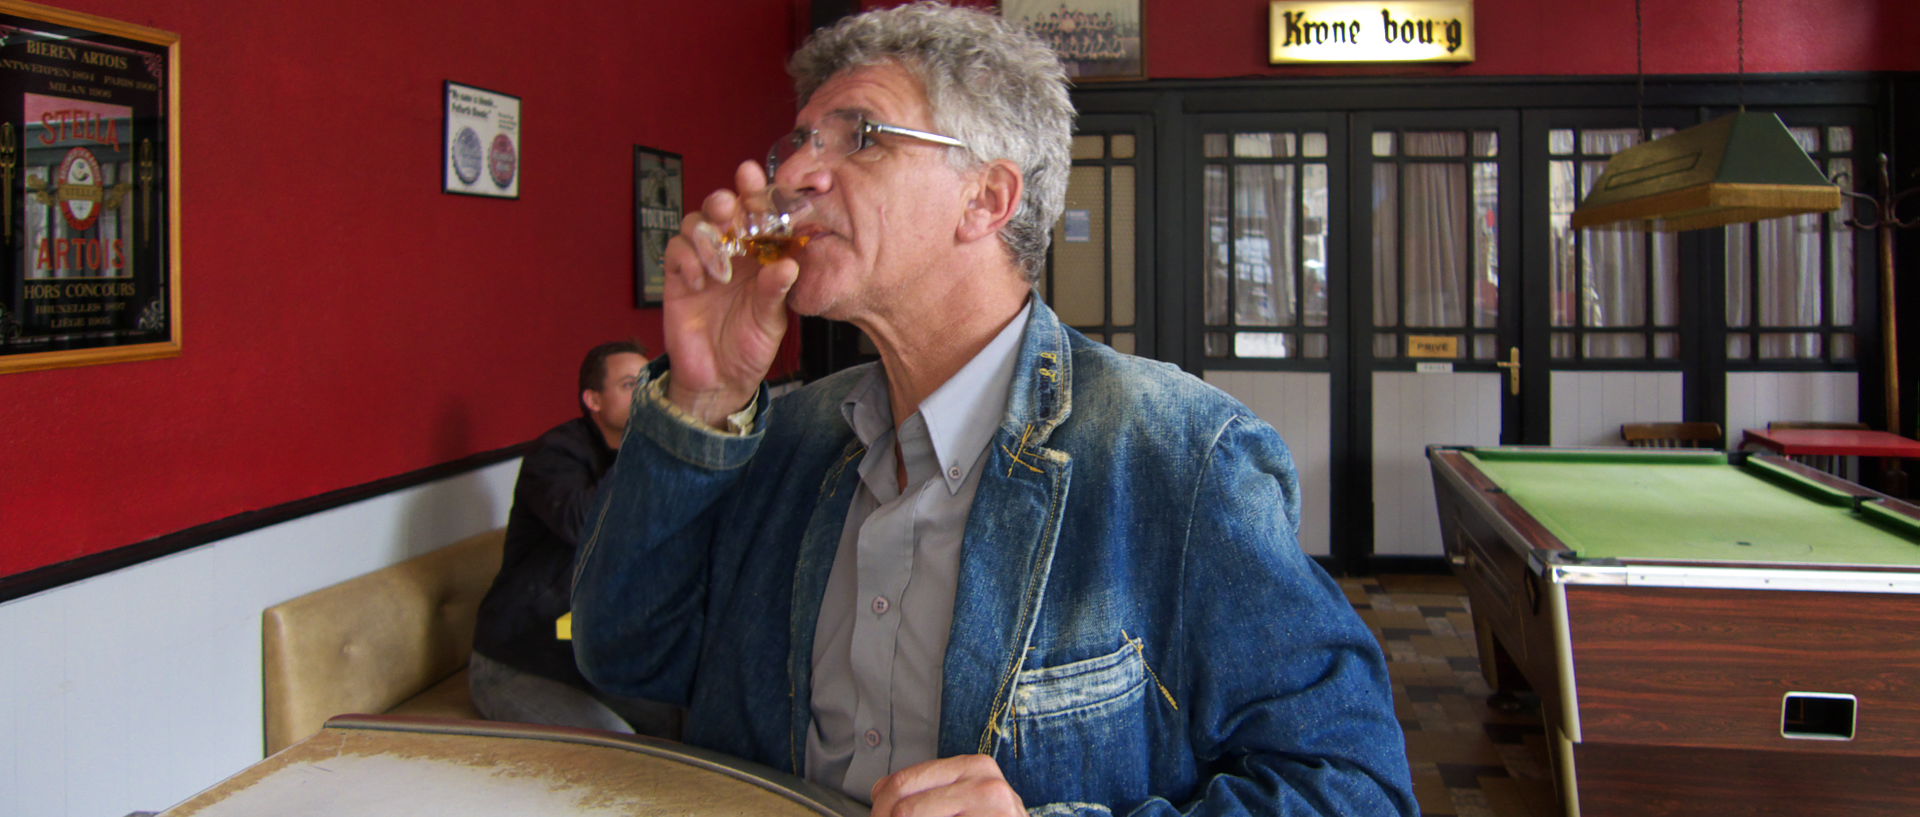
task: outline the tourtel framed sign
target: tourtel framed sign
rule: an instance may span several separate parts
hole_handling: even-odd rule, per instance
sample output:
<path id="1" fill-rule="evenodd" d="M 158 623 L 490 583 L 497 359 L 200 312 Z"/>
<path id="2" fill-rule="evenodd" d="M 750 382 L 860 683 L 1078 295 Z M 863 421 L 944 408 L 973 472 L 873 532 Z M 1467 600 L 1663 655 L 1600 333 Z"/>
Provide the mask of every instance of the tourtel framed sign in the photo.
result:
<path id="1" fill-rule="evenodd" d="M 168 32 L 37 5 L 0 0 L 0 373 L 177 356 L 181 349 L 177 36 Z"/>
<path id="2" fill-rule="evenodd" d="M 667 244 L 678 232 L 683 213 L 683 160 L 680 154 L 635 145 L 635 167 L 636 307 L 659 306 L 663 304 L 666 278 L 664 256 Z"/>

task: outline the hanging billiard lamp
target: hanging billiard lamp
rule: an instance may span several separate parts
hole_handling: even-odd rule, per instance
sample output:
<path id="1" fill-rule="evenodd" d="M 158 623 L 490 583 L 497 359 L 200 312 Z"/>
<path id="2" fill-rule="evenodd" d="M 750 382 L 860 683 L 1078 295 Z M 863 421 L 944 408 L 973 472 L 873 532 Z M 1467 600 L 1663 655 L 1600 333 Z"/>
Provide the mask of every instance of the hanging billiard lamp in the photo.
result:
<path id="1" fill-rule="evenodd" d="M 1776 114 L 1745 111 L 1743 89 L 1739 112 L 1614 153 L 1600 177 L 1572 215 L 1571 224 L 1576 229 L 1596 227 L 1674 231 L 1699 229 L 1839 209 L 1842 193 L 1802 149 Z M 1739 1 L 1739 75 L 1744 88 L 1744 0 Z M 1642 47 L 1638 30 L 1640 3 L 1636 0 L 1636 54 Z"/>

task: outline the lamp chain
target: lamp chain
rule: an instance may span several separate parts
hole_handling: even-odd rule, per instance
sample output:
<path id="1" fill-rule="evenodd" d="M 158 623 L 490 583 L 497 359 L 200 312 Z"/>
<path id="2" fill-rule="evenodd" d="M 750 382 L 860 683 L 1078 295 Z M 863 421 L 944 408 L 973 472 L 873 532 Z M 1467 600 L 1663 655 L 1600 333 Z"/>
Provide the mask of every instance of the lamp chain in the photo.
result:
<path id="1" fill-rule="evenodd" d="M 1740 112 L 1745 112 L 1744 77 L 1744 0 L 1737 0 L 1737 92 Z"/>
<path id="2" fill-rule="evenodd" d="M 1644 104 L 1645 88 L 1642 4 L 1641 0 L 1635 0 L 1636 54 L 1636 124 L 1640 138 L 1645 139 L 1647 132 L 1644 120 Z"/>

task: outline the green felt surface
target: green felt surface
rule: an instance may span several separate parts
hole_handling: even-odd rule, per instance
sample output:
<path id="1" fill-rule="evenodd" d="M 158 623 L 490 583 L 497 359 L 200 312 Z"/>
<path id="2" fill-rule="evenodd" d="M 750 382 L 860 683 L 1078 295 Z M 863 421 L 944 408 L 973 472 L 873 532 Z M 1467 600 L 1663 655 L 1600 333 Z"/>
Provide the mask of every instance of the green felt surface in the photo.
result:
<path id="1" fill-rule="evenodd" d="M 1633 452 L 1519 451 L 1489 448 L 1461 452 L 1581 557 L 1634 560 L 1895 566 L 1920 566 L 1920 531 L 1894 514 L 1858 514 L 1850 496 L 1755 460 L 1737 467 L 1716 451 L 1676 457 Z"/>

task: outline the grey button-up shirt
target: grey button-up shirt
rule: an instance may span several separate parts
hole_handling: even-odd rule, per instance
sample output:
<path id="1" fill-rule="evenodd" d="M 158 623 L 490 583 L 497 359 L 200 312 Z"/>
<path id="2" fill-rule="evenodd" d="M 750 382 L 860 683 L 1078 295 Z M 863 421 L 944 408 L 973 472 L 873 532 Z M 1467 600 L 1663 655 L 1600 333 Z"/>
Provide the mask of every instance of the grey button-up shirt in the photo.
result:
<path id="1" fill-rule="evenodd" d="M 867 450 L 860 466 L 861 488 L 849 507 L 817 622 L 812 662 L 812 728 L 808 734 L 805 776 L 866 802 L 875 783 L 888 774 L 936 757 L 944 660 L 952 619 L 964 530 L 988 444 L 1004 410 L 1030 303 L 986 347 L 897 426 L 893 423 L 884 368 L 877 367 L 848 395 L 841 412 Z M 906 466 L 907 488 L 900 491 L 895 457 Z"/>

